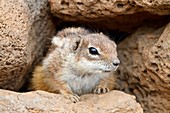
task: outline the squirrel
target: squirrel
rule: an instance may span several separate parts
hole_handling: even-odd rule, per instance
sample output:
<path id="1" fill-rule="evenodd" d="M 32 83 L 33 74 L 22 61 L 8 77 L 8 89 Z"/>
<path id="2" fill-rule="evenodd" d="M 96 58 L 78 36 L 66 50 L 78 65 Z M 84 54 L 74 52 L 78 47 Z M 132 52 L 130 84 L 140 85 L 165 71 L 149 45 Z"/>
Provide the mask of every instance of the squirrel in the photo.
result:
<path id="1" fill-rule="evenodd" d="M 79 101 L 81 95 L 91 93 L 97 93 L 97 94 L 109 92 L 110 90 L 114 89 L 116 77 L 112 74 L 117 68 L 120 62 L 118 58 L 117 51 L 117 47 L 115 43 L 102 33 L 93 33 L 86 29 L 81 27 L 76 28 L 72 27 L 70 28 L 66 28 L 58 32 L 52 39 L 52 43 L 51 48 L 48 54 L 43 60 L 41 65 L 36 66 L 33 72 L 33 76 L 31 80 L 30 89 L 33 90 L 42 90 L 54 93 L 61 94 L 66 98 L 70 99 L 74 103 Z"/>

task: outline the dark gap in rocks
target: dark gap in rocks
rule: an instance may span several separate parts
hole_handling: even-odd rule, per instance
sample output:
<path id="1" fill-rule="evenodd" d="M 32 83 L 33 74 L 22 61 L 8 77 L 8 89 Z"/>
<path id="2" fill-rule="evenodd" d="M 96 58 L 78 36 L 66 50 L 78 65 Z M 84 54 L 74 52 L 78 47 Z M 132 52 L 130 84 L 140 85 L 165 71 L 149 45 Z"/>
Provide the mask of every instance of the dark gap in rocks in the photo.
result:
<path id="1" fill-rule="evenodd" d="M 123 31 L 119 30 L 115 30 L 104 28 L 104 27 L 102 28 L 95 24 L 89 23 L 84 24 L 86 23 L 80 23 L 65 21 L 60 21 L 60 23 L 57 23 L 57 25 L 56 32 L 68 27 L 82 27 L 87 29 L 91 31 L 92 32 L 99 32 L 99 33 L 101 32 L 108 36 L 110 38 L 114 41 L 115 41 L 116 44 L 118 44 L 122 41 L 129 35 L 130 35 L 130 33 Z"/>
<path id="2" fill-rule="evenodd" d="M 169 22 L 170 16 L 168 15 L 162 16 L 154 14 L 153 14 L 146 12 L 137 12 L 139 13 L 131 14 L 121 15 L 114 17 L 114 14 L 113 17 L 106 17 L 101 15 L 101 16 L 97 18 L 94 17 L 90 17 L 82 18 L 81 14 L 74 15 L 77 17 L 72 17 L 69 15 L 64 15 L 58 14 L 59 19 L 60 17 L 60 22 L 71 23 L 74 25 L 86 25 L 86 26 L 90 25 L 92 28 L 105 29 L 108 31 L 109 30 L 117 30 L 129 33 L 132 33 L 138 29 L 136 28 L 138 28 L 144 25 L 153 25 L 157 26 L 158 25 L 162 26 L 167 24 Z M 57 21 L 56 21 L 57 23 L 59 22 Z M 66 21 L 63 21 L 64 20 Z"/>

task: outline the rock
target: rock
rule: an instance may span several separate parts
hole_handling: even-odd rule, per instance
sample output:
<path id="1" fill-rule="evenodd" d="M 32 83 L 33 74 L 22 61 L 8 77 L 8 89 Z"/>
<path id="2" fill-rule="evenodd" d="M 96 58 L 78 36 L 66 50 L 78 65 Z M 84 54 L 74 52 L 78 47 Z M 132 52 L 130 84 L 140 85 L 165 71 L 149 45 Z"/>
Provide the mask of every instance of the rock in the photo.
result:
<path id="1" fill-rule="evenodd" d="M 170 22 L 167 26 L 159 28 L 148 26 L 139 29 L 134 33 L 130 36 L 126 38 L 123 42 L 121 42 L 118 48 L 119 52 L 118 51 L 121 64 L 119 68 L 119 81 L 120 79 L 119 89 L 120 89 L 128 93 L 135 94 L 135 95 L 146 113 L 169 113 L 170 107 L 170 52 Z"/>
<path id="2" fill-rule="evenodd" d="M 136 101 L 134 96 L 118 91 L 112 91 L 108 93 L 99 95 L 91 94 L 85 95 L 81 97 L 81 101 L 77 103 L 73 103 L 69 100 L 64 98 L 62 95 L 49 93 L 48 92 L 40 91 L 24 93 L 18 93 L 9 91 L 1 90 L 0 91 L 0 112 L 7 113 L 11 112 L 24 113 L 48 113 L 46 112 L 55 113 L 88 113 L 117 113 L 143 113 L 143 111 L 140 105 Z"/>
<path id="3" fill-rule="evenodd" d="M 155 23 L 155 21 L 160 22 L 162 19 L 161 23 L 164 22 L 169 21 L 169 16 L 165 16 L 170 14 L 170 0 L 166 0 L 162 1 L 158 0 L 89 0 L 91 1 L 85 0 L 48 0 L 50 1 L 51 9 L 52 13 L 59 18 L 65 21 L 71 21 L 76 23 L 74 24 L 80 23 L 84 25 L 84 23 L 89 24 L 91 25 L 89 26 L 97 26 L 97 28 L 114 30 L 118 30 L 128 32 L 133 32 L 138 27 L 142 24 L 146 23 L 146 22 L 150 23 L 151 22 Z"/>
<path id="4" fill-rule="evenodd" d="M 38 62 L 39 60 L 37 58 L 43 55 L 43 52 L 48 39 L 50 37 L 54 34 L 55 31 L 51 16 L 49 12 L 50 12 L 48 5 L 48 0 L 31 0 L 33 1 L 25 0 L 7 0 L 9 1 L 4 0 L 0 0 L 0 71 L 0 88 L 14 90 L 18 90 L 22 85 L 24 81 L 26 76 L 30 69 L 33 64 L 34 61 Z"/>

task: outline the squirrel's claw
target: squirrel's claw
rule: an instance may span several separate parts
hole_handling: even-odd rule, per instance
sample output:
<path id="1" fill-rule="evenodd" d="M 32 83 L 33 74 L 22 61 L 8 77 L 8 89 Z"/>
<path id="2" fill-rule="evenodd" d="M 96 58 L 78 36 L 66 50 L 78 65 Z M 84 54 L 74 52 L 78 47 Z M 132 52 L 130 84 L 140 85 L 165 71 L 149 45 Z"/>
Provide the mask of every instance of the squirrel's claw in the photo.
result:
<path id="1" fill-rule="evenodd" d="M 65 94 L 64 97 L 71 100 L 73 103 L 79 102 L 80 101 L 80 97 L 76 94 Z"/>
<path id="2" fill-rule="evenodd" d="M 98 94 L 105 93 L 109 92 L 111 90 L 107 87 L 98 86 L 94 91 L 94 93 Z"/>

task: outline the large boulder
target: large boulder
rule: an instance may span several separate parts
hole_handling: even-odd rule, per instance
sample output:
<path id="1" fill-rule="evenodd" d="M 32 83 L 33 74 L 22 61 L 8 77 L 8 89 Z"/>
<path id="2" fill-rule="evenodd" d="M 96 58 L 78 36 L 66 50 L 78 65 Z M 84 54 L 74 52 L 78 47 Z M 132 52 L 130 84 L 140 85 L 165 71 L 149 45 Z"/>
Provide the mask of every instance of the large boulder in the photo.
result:
<path id="1" fill-rule="evenodd" d="M 169 16 L 165 16 L 170 14 L 170 0 L 89 0 L 58 0 L 48 0 L 50 1 L 51 9 L 52 13 L 59 18 L 60 18 L 65 21 L 69 21 L 74 22 L 76 23 L 74 24 L 81 23 L 84 25 L 84 23 L 89 24 L 91 26 L 103 29 L 117 30 L 129 32 L 133 32 L 138 27 L 142 24 L 151 22 L 155 23 L 155 21 L 162 20 L 161 23 L 168 21 Z"/>
<path id="2" fill-rule="evenodd" d="M 43 52 L 48 39 L 49 38 L 53 35 L 55 31 L 54 24 L 53 24 L 48 5 L 48 0 L 14 0 L 0 0 L 0 88 L 14 90 L 19 90 L 22 85 L 34 61 L 38 62 L 40 59 L 39 57 L 43 55 Z"/>
<path id="3" fill-rule="evenodd" d="M 140 103 L 144 109 L 146 113 L 168 113 L 170 109 L 170 22 L 167 26 L 159 28 L 155 27 L 147 26 L 140 28 L 134 33 L 130 36 L 125 39 L 118 47 L 119 56 L 121 63 L 118 76 L 119 76 L 120 84 L 118 85 L 120 89 L 124 91 L 135 95 Z"/>
<path id="4" fill-rule="evenodd" d="M 118 91 L 112 91 L 108 93 L 99 95 L 89 94 L 90 95 L 85 95 L 81 97 L 81 101 L 76 103 L 73 103 L 69 100 L 64 98 L 62 95 L 49 93 L 41 91 L 32 92 L 26 93 L 19 93 L 2 90 L 0 90 L 0 112 L 5 113 L 13 112 L 22 113 L 88 113 L 138 113 L 143 113 L 143 111 L 139 103 L 137 103 L 134 96 Z"/>

